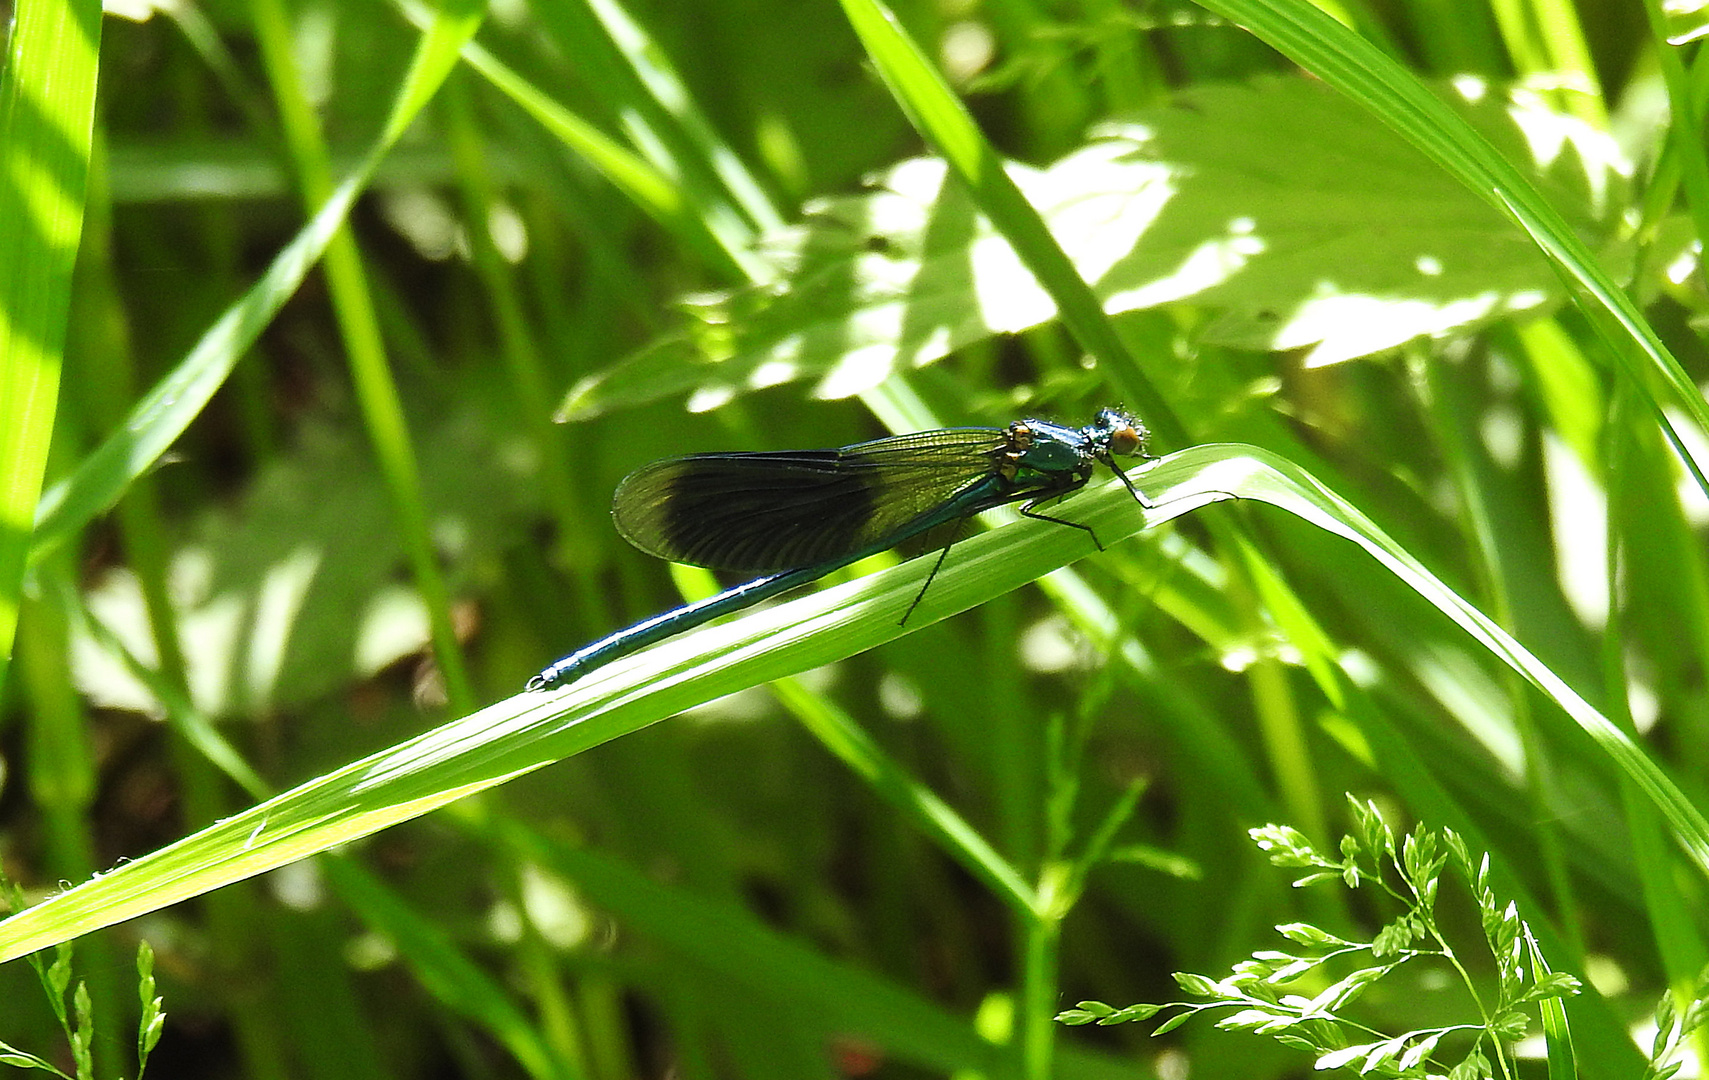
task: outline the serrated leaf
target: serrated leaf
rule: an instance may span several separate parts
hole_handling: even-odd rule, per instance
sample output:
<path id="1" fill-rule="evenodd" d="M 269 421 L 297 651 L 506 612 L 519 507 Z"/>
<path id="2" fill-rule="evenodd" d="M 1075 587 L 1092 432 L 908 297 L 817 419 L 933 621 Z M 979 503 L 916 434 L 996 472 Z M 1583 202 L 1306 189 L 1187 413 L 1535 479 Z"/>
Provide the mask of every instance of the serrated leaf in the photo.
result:
<path id="1" fill-rule="evenodd" d="M 1109 313 L 1187 300 L 1222 313 L 1198 333 L 1209 342 L 1260 351 L 1312 347 L 1309 363 L 1324 365 L 1544 307 L 1561 299 L 1561 284 L 1529 238 L 1352 101 L 1311 80 L 1275 77 L 1251 84 L 1192 87 L 1039 171 L 1012 164 L 1007 168 Z M 894 166 L 868 193 L 816 202 L 806 223 L 765 238 L 764 254 L 787 272 L 788 290 L 753 288 L 700 307 L 697 323 L 573 388 L 559 413 L 577 419 L 666 397 L 687 396 L 692 410 L 708 409 L 763 387 L 809 379 L 821 399 L 847 396 L 983 338 L 1027 329 L 1055 317 L 1054 304 L 938 161 L 921 159 Z M 1510 98 L 1481 85 L 1470 96 L 1444 86 L 1442 93 L 1511 161 L 1520 162 L 1580 231 L 1610 247 L 1630 168 L 1607 137 L 1518 91 Z"/>
<path id="2" fill-rule="evenodd" d="M 1414 940 L 1415 934 L 1411 920 L 1403 917 L 1383 927 L 1376 936 L 1372 944 L 1373 955 L 1379 959 L 1392 956 L 1404 949 Z"/>
<path id="3" fill-rule="evenodd" d="M 1438 874 L 1441 864 L 1441 859 L 1432 861 L 1418 899 L 1419 907 L 1426 912 L 1433 911 L 1438 894 L 1440 881 Z"/>
<path id="4" fill-rule="evenodd" d="M 1462 837 L 1451 828 L 1446 826 L 1441 830 L 1445 845 L 1454 859 L 1456 866 L 1464 876 L 1468 882 L 1473 882 L 1475 870 L 1470 858 L 1469 851 Z"/>
<path id="5" fill-rule="evenodd" d="M 1420 824 L 1405 839 L 1402 850 L 1402 866 L 1408 881 L 1412 883 L 1415 889 L 1422 892 L 1431 876 L 1435 852 L 1435 836 Z"/>
<path id="6" fill-rule="evenodd" d="M 1480 1048 L 1474 1047 L 1468 1054 L 1463 1062 L 1473 1070 L 1474 1075 L 1481 1077 L 1493 1076 L 1493 1070 L 1487 1058 Z"/>
<path id="7" fill-rule="evenodd" d="M 1366 800 L 1362 805 L 1363 811 L 1359 816 L 1366 846 L 1372 853 L 1374 859 L 1384 853 L 1392 855 L 1394 848 L 1393 834 L 1374 800 Z"/>
<path id="8" fill-rule="evenodd" d="M 1316 853 L 1308 838 L 1292 826 L 1271 824 L 1249 830 L 1249 835 L 1259 849 L 1268 855 L 1273 865 L 1285 867 L 1294 866 L 1317 866 L 1322 861 Z"/>
<path id="9" fill-rule="evenodd" d="M 1563 972 L 1547 972 L 1535 981 L 1533 985 L 1523 994 L 1522 1000 L 1535 1000 L 1564 997 L 1577 994 L 1581 988 L 1579 980 L 1571 974 Z"/>
<path id="10" fill-rule="evenodd" d="M 1512 1010 L 1495 1017 L 1488 1025 L 1489 1030 L 1498 1038 L 1506 1042 L 1514 1042 L 1524 1038 L 1529 1030 L 1529 1017 L 1523 1012 Z"/>

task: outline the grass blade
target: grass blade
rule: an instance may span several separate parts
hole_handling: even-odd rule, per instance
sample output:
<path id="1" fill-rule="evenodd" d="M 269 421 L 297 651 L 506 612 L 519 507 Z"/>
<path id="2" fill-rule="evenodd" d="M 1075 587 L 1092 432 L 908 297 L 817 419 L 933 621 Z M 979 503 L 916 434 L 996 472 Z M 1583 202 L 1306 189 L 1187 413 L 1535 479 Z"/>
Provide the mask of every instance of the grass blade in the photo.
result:
<path id="1" fill-rule="evenodd" d="M 1580 286 L 1573 298 L 1652 405 L 1651 412 L 1700 488 L 1709 494 L 1709 485 L 1651 392 L 1639 365 L 1646 362 L 1672 392 L 1672 402 L 1695 421 L 1700 431 L 1709 432 L 1709 405 L 1628 296 L 1600 266 L 1591 252 L 1529 181 L 1413 75 L 1386 54 L 1304 0 L 1200 0 L 1205 7 L 1243 27 L 1371 111 L 1525 231 L 1568 280 Z"/>
<path id="2" fill-rule="evenodd" d="M 0 83 L 0 158 L 5 164 L 0 184 L 0 524 L 0 684 L 12 649 L 31 532 L 53 431 L 74 264 L 83 226 L 85 193 L 89 175 L 101 22 L 101 5 L 84 0 L 22 0 L 17 6 Z"/>
<path id="3" fill-rule="evenodd" d="M 275 258 L 264 275 L 208 329 L 188 355 L 134 407 L 125 423 L 84 460 L 72 476 L 44 493 L 35 514 L 36 528 L 29 559 L 36 561 L 115 503 L 135 478 L 150 468 L 195 419 L 243 355 L 321 257 L 358 196 L 399 137 L 437 89 L 456 60 L 458 49 L 478 28 L 480 14 L 449 5 L 425 33 L 384 130 L 361 164 L 334 192 L 297 236 Z"/>

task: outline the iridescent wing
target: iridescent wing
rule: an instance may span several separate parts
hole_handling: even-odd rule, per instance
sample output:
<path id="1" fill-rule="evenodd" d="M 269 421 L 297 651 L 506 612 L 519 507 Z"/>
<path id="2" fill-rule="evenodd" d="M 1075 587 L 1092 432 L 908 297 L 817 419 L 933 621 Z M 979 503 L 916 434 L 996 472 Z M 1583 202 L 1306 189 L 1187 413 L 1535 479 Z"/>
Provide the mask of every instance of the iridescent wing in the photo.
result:
<path id="1" fill-rule="evenodd" d="M 613 515 L 618 530 L 632 545 L 659 558 L 717 569 L 763 573 L 810 566 L 846 558 L 858 552 L 882 550 L 944 522 L 1000 502 L 997 452 L 1007 446 L 1007 434 L 1001 429 L 969 428 L 926 431 L 825 450 L 694 455 L 650 463 L 624 479 L 614 495 Z"/>

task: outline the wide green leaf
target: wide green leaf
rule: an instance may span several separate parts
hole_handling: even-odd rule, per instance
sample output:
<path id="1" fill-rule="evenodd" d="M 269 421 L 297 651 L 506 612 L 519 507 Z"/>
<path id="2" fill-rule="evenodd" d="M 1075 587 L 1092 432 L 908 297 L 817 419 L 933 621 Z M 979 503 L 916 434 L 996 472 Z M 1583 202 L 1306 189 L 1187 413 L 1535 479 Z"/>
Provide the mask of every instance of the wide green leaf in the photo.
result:
<path id="1" fill-rule="evenodd" d="M 1368 354 L 1420 337 L 1467 332 L 1514 313 L 1542 311 L 1566 298 L 1558 277 L 1532 241 L 1499 213 L 1356 104 L 1315 82 L 1274 76 L 1245 86 L 1204 86 L 1102 131 L 1097 139 L 1044 170 L 1007 167 L 1109 313 L 1190 300 L 1220 312 L 1199 334 L 1207 341 L 1256 350 L 1311 348 L 1309 363 L 1324 364 Z M 692 409 L 712 408 L 737 395 L 793 380 L 814 380 L 818 397 L 844 397 L 991 335 L 1023 331 L 1057 317 L 1052 299 L 939 161 L 906 161 L 873 181 L 867 193 L 820 200 L 809 207 L 806 222 L 768 236 L 767 255 L 787 270 L 786 282 L 691 300 L 689 328 L 578 384 L 563 406 L 571 419 L 685 393 Z M 1617 208 L 1625 204 L 1630 166 L 1608 137 L 1526 95 L 1465 80 L 1441 92 L 1467 122 L 1527 174 L 1619 274 L 1631 263 Z"/>

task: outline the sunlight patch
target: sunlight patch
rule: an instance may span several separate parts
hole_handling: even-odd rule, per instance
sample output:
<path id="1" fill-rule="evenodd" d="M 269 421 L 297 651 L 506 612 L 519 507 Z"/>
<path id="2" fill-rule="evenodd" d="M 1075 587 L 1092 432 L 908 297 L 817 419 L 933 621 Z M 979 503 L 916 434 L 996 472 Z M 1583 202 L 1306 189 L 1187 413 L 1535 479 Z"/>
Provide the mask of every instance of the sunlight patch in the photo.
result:
<path id="1" fill-rule="evenodd" d="M 893 373 L 896 356 L 895 346 L 889 342 L 879 342 L 856 349 L 843 357 L 814 389 L 813 396 L 820 399 L 833 400 L 857 394 L 880 384 Z"/>
<path id="2" fill-rule="evenodd" d="M 1296 348 L 1319 342 L 1303 363 L 1308 370 L 1371 354 L 1415 336 L 1433 336 L 1470 321 L 1482 318 L 1501 308 L 1503 299 L 1496 293 L 1490 292 L 1446 303 L 1434 303 L 1423 300 L 1404 300 L 1366 295 L 1324 295 L 1308 300 L 1275 334 L 1276 348 Z M 1334 287 L 1326 284 L 1319 288 L 1326 293 Z"/>
<path id="3" fill-rule="evenodd" d="M 1187 296 L 1225 282 L 1266 249 L 1262 238 L 1247 234 L 1235 234 L 1225 238 L 1205 243 L 1193 250 L 1173 273 L 1136 288 L 1112 294 L 1105 303 L 1106 310 L 1111 312 L 1150 307 Z"/>
<path id="4" fill-rule="evenodd" d="M 1549 507 L 1556 552 L 1558 582 L 1569 605 L 1585 625 L 1598 631 L 1607 625 L 1610 602 L 1607 573 L 1607 500 L 1604 492 L 1585 468 L 1579 456 L 1551 430 L 1544 430 L 1543 448 Z"/>
<path id="5" fill-rule="evenodd" d="M 727 384 L 717 383 L 709 383 L 698 387 L 690 396 L 686 404 L 687 411 L 691 413 L 701 413 L 710 411 L 726 404 L 736 396 L 736 388 Z"/>
<path id="6" fill-rule="evenodd" d="M 298 548 L 269 569 L 263 577 L 255 597 L 254 620 L 247 651 L 246 678 L 247 687 L 254 700 L 270 700 L 278 682 L 291 632 L 321 562 L 320 549 L 305 546 Z"/>
<path id="7" fill-rule="evenodd" d="M 777 359 L 773 359 L 758 366 L 749 378 L 748 383 L 750 387 L 757 389 L 780 385 L 793 380 L 798 374 L 798 366 L 792 362 Z"/>

